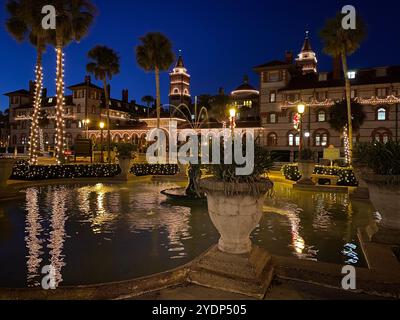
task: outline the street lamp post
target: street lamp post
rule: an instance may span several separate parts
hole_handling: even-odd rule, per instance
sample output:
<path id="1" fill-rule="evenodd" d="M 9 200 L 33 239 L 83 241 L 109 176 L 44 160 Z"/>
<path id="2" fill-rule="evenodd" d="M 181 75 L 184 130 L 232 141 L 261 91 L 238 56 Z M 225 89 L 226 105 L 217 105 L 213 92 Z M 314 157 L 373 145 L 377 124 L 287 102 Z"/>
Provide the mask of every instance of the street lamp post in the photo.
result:
<path id="1" fill-rule="evenodd" d="M 88 130 L 90 122 L 90 119 L 86 119 L 82 120 L 82 121 L 85 126 L 85 129 L 86 139 L 88 139 Z"/>
<path id="2" fill-rule="evenodd" d="M 236 110 L 237 109 L 233 108 L 229 110 L 230 114 L 230 126 L 232 137 L 233 139 L 234 137 L 234 131 L 236 127 Z"/>
<path id="3" fill-rule="evenodd" d="M 104 163 L 104 159 L 103 144 L 103 132 L 105 125 L 105 123 L 104 122 L 100 122 L 99 126 L 100 128 L 101 136 L 100 143 L 101 153 L 100 162 L 103 163 Z"/>
<path id="4" fill-rule="evenodd" d="M 300 134 L 299 138 L 299 154 L 298 159 L 301 160 L 301 154 L 303 142 L 303 130 L 302 121 L 303 115 L 305 111 L 305 105 L 302 103 L 300 103 L 297 107 L 299 115 L 299 130 Z"/>

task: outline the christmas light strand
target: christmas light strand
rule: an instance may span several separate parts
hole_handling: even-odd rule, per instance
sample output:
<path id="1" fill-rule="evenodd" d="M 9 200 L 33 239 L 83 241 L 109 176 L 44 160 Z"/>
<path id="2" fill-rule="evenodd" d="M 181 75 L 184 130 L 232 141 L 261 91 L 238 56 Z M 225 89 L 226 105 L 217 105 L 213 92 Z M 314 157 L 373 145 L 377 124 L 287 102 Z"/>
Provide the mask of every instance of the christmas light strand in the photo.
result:
<path id="1" fill-rule="evenodd" d="M 348 129 L 346 125 L 343 130 L 344 146 L 345 156 L 345 160 L 348 165 L 350 162 L 350 143 L 348 133 Z"/>
<path id="2" fill-rule="evenodd" d="M 60 164 L 64 163 L 65 159 L 64 152 L 66 146 L 65 143 L 65 133 L 64 110 L 65 106 L 64 87 L 64 54 L 62 48 L 56 48 L 57 61 L 56 82 L 56 96 L 57 100 L 56 111 L 56 139 L 55 143 L 56 145 L 57 163 Z"/>
<path id="3" fill-rule="evenodd" d="M 39 124 L 39 117 L 42 99 L 43 79 L 43 70 L 41 64 L 38 63 L 35 70 L 35 82 L 34 103 L 34 107 L 31 124 L 31 129 L 29 143 L 29 162 L 33 165 L 37 164 L 38 158 L 38 146 Z"/>

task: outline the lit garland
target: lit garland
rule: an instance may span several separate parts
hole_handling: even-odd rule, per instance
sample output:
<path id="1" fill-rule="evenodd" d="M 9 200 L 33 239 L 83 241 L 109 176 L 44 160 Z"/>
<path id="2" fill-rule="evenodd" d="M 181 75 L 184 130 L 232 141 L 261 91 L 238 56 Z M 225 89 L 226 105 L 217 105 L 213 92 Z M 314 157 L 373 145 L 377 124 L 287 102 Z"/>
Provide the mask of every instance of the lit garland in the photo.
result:
<path id="1" fill-rule="evenodd" d="M 131 168 L 130 173 L 131 173 L 137 176 L 159 175 L 160 176 L 170 176 L 175 175 L 179 173 L 179 169 L 178 165 L 174 164 L 156 164 L 152 165 L 148 164 L 136 164 Z"/>
<path id="2" fill-rule="evenodd" d="M 30 164 L 37 164 L 38 158 L 37 150 L 38 146 L 39 125 L 38 121 L 40 111 L 41 103 L 41 98 L 43 86 L 43 71 L 42 67 L 39 62 L 36 67 L 35 74 L 36 74 L 34 105 L 34 109 L 32 119 L 30 136 L 29 145 L 30 154 L 29 158 L 30 160 Z"/>
<path id="3" fill-rule="evenodd" d="M 56 86 L 57 103 L 56 108 L 56 139 L 55 143 L 57 158 L 57 163 L 60 164 L 64 163 L 65 159 L 64 152 L 66 146 L 65 143 L 65 133 L 64 110 L 65 103 L 64 92 L 64 55 L 63 51 L 61 47 L 56 48 L 57 59 Z"/>
<path id="4" fill-rule="evenodd" d="M 349 142 L 348 129 L 346 125 L 343 130 L 344 143 L 345 159 L 346 163 L 349 164 L 350 164 L 350 144 Z"/>
<path id="5" fill-rule="evenodd" d="M 314 174 L 327 175 L 333 175 L 339 177 L 337 184 L 339 186 L 358 186 L 358 182 L 356 178 L 352 169 L 348 167 L 340 167 L 336 166 L 332 167 L 328 166 L 315 166 Z M 286 179 L 293 181 L 297 181 L 301 179 L 301 175 L 298 169 L 298 165 L 296 164 L 283 165 L 281 170 Z"/>
<path id="6" fill-rule="evenodd" d="M 374 96 L 367 98 L 357 97 L 353 100 L 356 102 L 363 105 L 373 105 L 392 104 L 396 104 L 400 103 L 400 97 L 396 97 L 395 95 L 390 95 L 385 98 L 381 98 Z M 323 101 L 319 101 L 314 98 L 305 105 L 308 107 L 331 107 L 336 103 L 342 100 L 337 100 L 327 99 Z M 296 106 L 300 103 L 304 103 L 300 100 L 294 102 L 286 101 L 283 102 L 282 107 L 290 108 L 291 107 Z"/>

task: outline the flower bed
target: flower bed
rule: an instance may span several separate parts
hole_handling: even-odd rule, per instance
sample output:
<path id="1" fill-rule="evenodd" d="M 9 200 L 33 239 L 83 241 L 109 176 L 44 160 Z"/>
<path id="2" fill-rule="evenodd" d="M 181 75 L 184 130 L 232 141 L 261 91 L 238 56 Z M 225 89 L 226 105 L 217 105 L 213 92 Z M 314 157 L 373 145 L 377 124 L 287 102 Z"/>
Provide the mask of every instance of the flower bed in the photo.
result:
<path id="1" fill-rule="evenodd" d="M 18 161 L 14 167 L 11 179 L 16 180 L 42 180 L 53 179 L 76 178 L 92 178 L 113 177 L 121 173 L 118 165 L 110 164 L 73 165 L 39 165 L 31 166 L 25 161 Z"/>
<path id="2" fill-rule="evenodd" d="M 347 167 L 339 167 L 319 166 L 317 165 L 314 170 L 314 174 L 329 175 L 335 175 L 339 177 L 338 184 L 340 186 L 357 186 L 358 184 L 357 180 L 352 169 Z M 301 174 L 299 173 L 297 164 L 289 164 L 283 166 L 281 170 L 286 179 L 293 181 L 297 181 L 301 179 Z"/>
<path id="3" fill-rule="evenodd" d="M 179 173 L 179 169 L 178 165 L 174 164 L 137 164 L 132 167 L 130 172 L 135 175 L 138 176 L 156 175 L 163 176 L 171 176 L 176 174 Z"/>

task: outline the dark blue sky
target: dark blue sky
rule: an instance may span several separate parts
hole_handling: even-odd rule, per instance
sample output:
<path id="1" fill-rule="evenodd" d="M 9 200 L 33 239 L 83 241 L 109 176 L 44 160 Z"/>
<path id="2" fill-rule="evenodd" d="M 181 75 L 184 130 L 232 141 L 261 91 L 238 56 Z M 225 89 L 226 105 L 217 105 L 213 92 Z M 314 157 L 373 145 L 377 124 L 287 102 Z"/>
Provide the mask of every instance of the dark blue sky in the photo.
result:
<path id="1" fill-rule="evenodd" d="M 368 38 L 359 51 L 350 60 L 350 67 L 362 67 L 400 64 L 400 26 L 399 22 L 400 10 L 399 0 L 366 1 L 302 0 L 267 1 L 263 0 L 168 0 L 134 1 L 122 0 L 96 0 L 100 13 L 88 36 L 78 44 L 71 44 L 66 50 L 66 85 L 83 81 L 87 61 L 86 54 L 95 44 L 103 44 L 114 48 L 121 56 L 121 73 L 112 80 L 112 97 L 120 98 L 122 89 L 128 88 L 130 99 L 140 100 L 143 95 L 155 93 L 154 76 L 143 72 L 136 64 L 133 47 L 138 44 L 138 38 L 149 31 L 162 31 L 173 41 L 175 51 L 182 49 L 185 63 L 192 77 L 192 96 L 204 93 L 215 93 L 220 85 L 230 91 L 240 84 L 244 74 L 248 74 L 253 84 L 258 86 L 258 79 L 251 67 L 270 60 L 283 58 L 284 50 L 291 49 L 297 54 L 301 47 L 305 30 L 310 29 L 312 44 L 319 57 L 319 70 L 329 70 L 331 66 L 331 59 L 322 53 L 318 33 L 327 17 L 334 15 L 345 4 L 353 4 L 368 23 Z M 27 88 L 28 81 L 33 78 L 33 69 L 35 61 L 35 50 L 28 44 L 17 44 L 7 33 L 4 26 L 6 15 L 4 7 L 5 0 L 1 0 L 0 19 L 0 94 L 22 88 Z M 49 48 L 44 58 L 45 85 L 49 88 L 49 94 L 54 94 L 55 62 L 54 50 Z M 162 76 L 162 101 L 166 104 L 168 97 L 168 76 L 165 72 Z M 8 107 L 8 99 L 1 95 L 0 100 L 0 109 Z"/>

